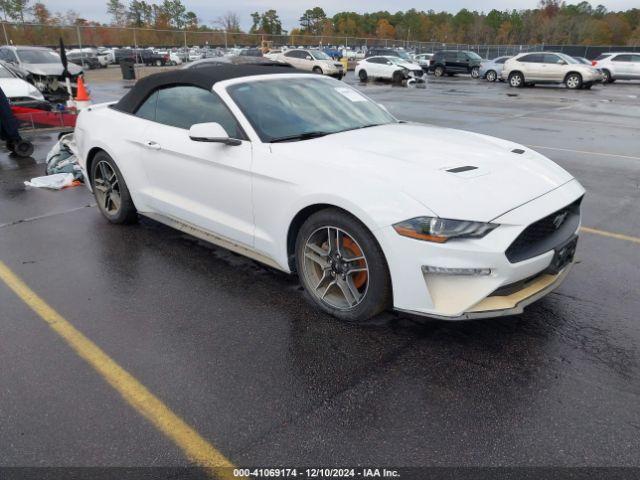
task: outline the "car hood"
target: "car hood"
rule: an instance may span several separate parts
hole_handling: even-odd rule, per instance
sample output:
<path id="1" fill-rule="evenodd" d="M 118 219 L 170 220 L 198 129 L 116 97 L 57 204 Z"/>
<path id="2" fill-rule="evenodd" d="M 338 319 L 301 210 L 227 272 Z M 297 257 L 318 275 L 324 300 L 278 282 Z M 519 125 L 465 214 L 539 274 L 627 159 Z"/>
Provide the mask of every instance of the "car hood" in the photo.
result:
<path id="1" fill-rule="evenodd" d="M 62 74 L 64 69 L 62 63 L 58 64 L 54 63 L 47 63 L 45 64 L 23 64 L 23 68 L 27 70 L 31 73 L 35 75 L 46 76 L 58 76 Z M 73 75 L 79 74 L 83 71 L 79 66 L 69 63 L 68 66 L 68 71 Z"/>
<path id="2" fill-rule="evenodd" d="M 34 93 L 38 90 L 33 85 L 19 78 L 2 78 L 0 81 L 0 87 L 8 98 L 24 97 L 43 98 L 39 93 Z"/>
<path id="3" fill-rule="evenodd" d="M 347 186 L 352 182 L 362 185 L 368 176 L 378 185 L 382 182 L 402 191 L 422 204 L 430 211 L 443 218 L 480 221 L 490 221 L 513 209 L 547 193 L 572 180 L 572 176 L 550 160 L 534 151 L 512 142 L 470 132 L 417 124 L 399 123 L 344 132 L 307 141 L 273 144 L 272 152 L 281 153 L 296 159 L 307 158 L 314 163 L 317 171 L 343 171 L 341 177 Z M 313 152 L 328 152 L 320 157 Z M 513 153 L 513 149 L 520 149 L 524 153 Z M 476 167 L 467 170 L 461 167 Z"/>
<path id="4" fill-rule="evenodd" d="M 418 64 L 414 62 L 411 62 L 403 60 L 401 63 L 400 61 L 398 65 L 411 70 L 417 69 L 421 69 L 421 66 Z"/>

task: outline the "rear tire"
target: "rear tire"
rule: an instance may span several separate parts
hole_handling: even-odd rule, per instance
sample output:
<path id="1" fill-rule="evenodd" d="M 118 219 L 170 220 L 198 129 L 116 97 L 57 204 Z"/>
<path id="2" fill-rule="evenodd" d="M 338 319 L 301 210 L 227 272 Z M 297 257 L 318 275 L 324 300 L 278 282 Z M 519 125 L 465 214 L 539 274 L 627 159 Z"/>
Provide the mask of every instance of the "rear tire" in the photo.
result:
<path id="1" fill-rule="evenodd" d="M 105 151 L 100 151 L 94 156 L 91 168 L 90 176 L 92 188 L 99 208 L 101 212 L 109 222 L 116 224 L 123 224 L 134 223 L 137 219 L 137 211 L 130 195 L 128 188 L 121 172 L 116 164 L 110 156 Z"/>
<path id="2" fill-rule="evenodd" d="M 524 76 L 519 72 L 514 72 L 509 75 L 509 85 L 514 88 L 522 88 L 524 85 Z"/>
<path id="3" fill-rule="evenodd" d="M 367 82 L 368 80 L 368 76 L 367 72 L 364 69 L 359 71 L 358 75 L 361 82 Z"/>
<path id="4" fill-rule="evenodd" d="M 361 222 L 342 210 L 330 208 L 318 212 L 309 217 L 301 227 L 296 240 L 296 264 L 298 275 L 308 298 L 322 310 L 339 319 L 348 322 L 364 322 L 392 306 L 392 291 L 390 277 L 384 255 L 374 236 Z"/>
<path id="5" fill-rule="evenodd" d="M 567 76 L 565 80 L 565 84 L 568 89 L 576 90 L 581 88 L 583 83 L 582 77 L 580 74 L 576 73 L 572 73 Z"/>
<path id="6" fill-rule="evenodd" d="M 614 79 L 613 81 L 611 74 L 609 70 L 604 69 L 603 72 L 604 78 L 604 82 L 602 83 L 613 83 Z"/>
<path id="7" fill-rule="evenodd" d="M 491 70 L 487 72 L 486 76 L 486 80 L 489 82 L 495 82 L 497 79 L 497 73 L 493 70 Z"/>
<path id="8" fill-rule="evenodd" d="M 401 72 L 399 71 L 397 71 L 393 73 L 392 78 L 392 82 L 395 84 L 401 84 L 403 80 L 403 76 Z"/>
<path id="9" fill-rule="evenodd" d="M 317 74 L 322 75 L 323 73 L 322 69 L 319 67 L 314 67 L 312 70 L 313 73 Z"/>
<path id="10" fill-rule="evenodd" d="M 479 78 L 479 67 L 473 67 L 470 73 L 472 78 L 476 79 Z"/>
<path id="11" fill-rule="evenodd" d="M 162 61 L 160 60 L 156 60 L 155 62 L 155 66 L 159 67 L 162 66 Z"/>

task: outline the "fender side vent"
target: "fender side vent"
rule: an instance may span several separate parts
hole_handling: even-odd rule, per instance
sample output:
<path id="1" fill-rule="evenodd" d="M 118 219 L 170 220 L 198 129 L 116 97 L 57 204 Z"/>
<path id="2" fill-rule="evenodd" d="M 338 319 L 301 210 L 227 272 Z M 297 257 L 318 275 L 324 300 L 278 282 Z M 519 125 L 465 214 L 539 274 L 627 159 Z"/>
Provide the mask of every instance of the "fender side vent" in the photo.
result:
<path id="1" fill-rule="evenodd" d="M 522 154 L 526 152 L 522 149 L 514 149 L 513 148 L 512 153 L 521 154 Z"/>
<path id="2" fill-rule="evenodd" d="M 462 167 L 457 167 L 445 170 L 448 172 L 455 173 L 460 173 L 477 169 L 479 167 L 471 166 L 460 166 Z"/>

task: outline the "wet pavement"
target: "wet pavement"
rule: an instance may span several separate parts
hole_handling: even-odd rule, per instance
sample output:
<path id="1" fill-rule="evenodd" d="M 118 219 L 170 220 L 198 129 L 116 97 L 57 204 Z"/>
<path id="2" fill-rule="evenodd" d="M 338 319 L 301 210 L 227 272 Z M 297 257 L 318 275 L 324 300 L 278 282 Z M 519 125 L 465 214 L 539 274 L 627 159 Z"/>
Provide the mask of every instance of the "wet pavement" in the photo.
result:
<path id="1" fill-rule="evenodd" d="M 0 258 L 40 296 L 237 465 L 378 466 L 640 466 L 640 239 L 640 192 L 640 83 L 619 83 L 576 92 L 557 88 L 511 89 L 506 86 L 457 78 L 430 81 L 426 88 L 400 88 L 384 85 L 357 86 L 400 118 L 471 130 L 529 144 L 573 173 L 586 188 L 583 226 L 627 236 L 615 238 L 594 233 L 582 233 L 574 271 L 560 288 L 516 317 L 457 323 L 421 320 L 393 313 L 383 315 L 367 326 L 344 325 L 306 304 L 296 279 L 148 220 L 132 226 L 111 226 L 100 216 L 83 186 L 58 192 L 26 189 L 21 182 L 42 174 L 44 158 L 56 135 L 38 135 L 34 159 L 20 160 L 0 152 Z M 189 464 L 183 452 L 139 415 L 7 287 L 0 282 L 0 466 L 160 466 Z M 124 82 L 94 85 L 94 101 L 114 100 L 124 93 Z"/>

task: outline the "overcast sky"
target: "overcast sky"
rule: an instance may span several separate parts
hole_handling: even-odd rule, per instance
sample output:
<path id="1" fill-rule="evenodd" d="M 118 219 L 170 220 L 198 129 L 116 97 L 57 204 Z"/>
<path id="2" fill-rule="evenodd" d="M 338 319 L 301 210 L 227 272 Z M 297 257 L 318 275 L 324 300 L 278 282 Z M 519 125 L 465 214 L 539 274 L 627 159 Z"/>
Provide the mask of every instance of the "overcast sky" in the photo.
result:
<path id="1" fill-rule="evenodd" d="M 537 0 L 494 0 L 490 1 L 458 0 L 432 0 L 427 2 L 423 0 L 318 0 L 311 1 L 301 0 L 182 0 L 189 10 L 193 10 L 203 23 L 207 24 L 226 11 L 236 12 L 240 17 L 244 30 L 251 26 L 250 12 L 263 11 L 273 8 L 277 10 L 285 28 L 289 30 L 298 25 L 298 19 L 304 10 L 318 6 L 322 7 L 329 16 L 339 11 L 349 10 L 361 13 L 382 10 L 393 12 L 413 8 L 424 10 L 432 9 L 438 11 L 444 10 L 454 12 L 462 8 L 487 12 L 494 8 L 501 10 L 534 8 L 537 4 Z M 79 12 L 82 17 L 105 22 L 109 20 L 106 11 L 106 0 L 84 0 L 80 2 L 71 0 L 46 0 L 45 3 L 52 12 L 65 11 L 71 8 Z M 591 2 L 594 7 L 601 2 L 610 10 L 625 10 L 639 5 L 639 0 L 597 0 Z M 570 1 L 567 3 L 579 3 L 579 1 Z"/>

